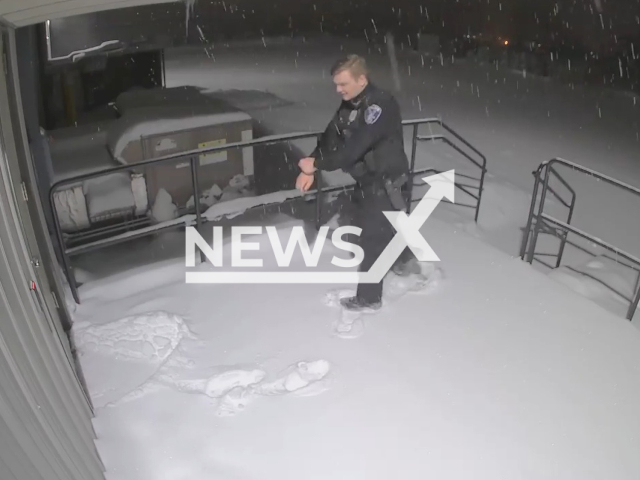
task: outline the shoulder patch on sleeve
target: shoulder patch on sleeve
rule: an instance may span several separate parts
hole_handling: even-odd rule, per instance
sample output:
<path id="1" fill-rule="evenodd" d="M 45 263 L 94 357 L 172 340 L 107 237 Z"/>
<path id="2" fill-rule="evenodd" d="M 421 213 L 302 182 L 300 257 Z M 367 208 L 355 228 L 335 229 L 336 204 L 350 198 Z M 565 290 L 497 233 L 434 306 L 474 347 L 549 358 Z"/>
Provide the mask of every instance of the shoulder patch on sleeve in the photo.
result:
<path id="1" fill-rule="evenodd" d="M 382 112 L 382 108 L 377 104 L 373 104 L 366 109 L 365 114 L 365 122 L 370 125 L 376 122 L 380 116 Z"/>

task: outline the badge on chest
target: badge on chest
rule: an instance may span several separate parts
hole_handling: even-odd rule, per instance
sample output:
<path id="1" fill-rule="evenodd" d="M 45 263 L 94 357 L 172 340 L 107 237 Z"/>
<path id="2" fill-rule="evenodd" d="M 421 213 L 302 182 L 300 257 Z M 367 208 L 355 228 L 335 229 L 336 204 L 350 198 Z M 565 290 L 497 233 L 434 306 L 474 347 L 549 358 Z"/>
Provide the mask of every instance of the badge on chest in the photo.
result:
<path id="1" fill-rule="evenodd" d="M 348 120 L 349 123 L 352 123 L 357 118 L 358 112 L 357 110 L 352 110 L 349 115 Z"/>

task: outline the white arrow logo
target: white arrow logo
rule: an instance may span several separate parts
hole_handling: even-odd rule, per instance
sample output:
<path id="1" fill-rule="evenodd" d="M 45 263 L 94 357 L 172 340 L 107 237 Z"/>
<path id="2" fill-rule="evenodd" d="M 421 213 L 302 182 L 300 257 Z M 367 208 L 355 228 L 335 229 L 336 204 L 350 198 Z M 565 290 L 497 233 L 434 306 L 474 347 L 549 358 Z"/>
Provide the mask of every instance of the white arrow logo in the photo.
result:
<path id="1" fill-rule="evenodd" d="M 404 211 L 383 212 L 396 229 L 397 233 L 373 265 L 369 271 L 361 274 L 361 283 L 378 283 L 386 274 L 402 252 L 407 246 L 411 249 L 419 261 L 439 261 L 439 258 L 421 234 L 419 230 L 433 212 L 442 199 L 446 198 L 454 203 L 455 181 L 455 171 L 451 170 L 443 173 L 423 178 L 431 187 L 408 217 Z"/>
<path id="2" fill-rule="evenodd" d="M 385 249 L 368 272 L 249 272 L 245 271 L 219 272 L 186 272 L 186 278 L 187 283 L 314 283 L 377 283 L 381 281 L 405 248 L 409 247 L 419 261 L 439 261 L 439 258 L 421 234 L 419 230 L 433 212 L 442 199 L 445 198 L 454 203 L 455 179 L 455 171 L 452 170 L 421 179 L 431 186 L 428 191 L 408 217 L 404 211 L 383 212 L 397 232 Z"/>

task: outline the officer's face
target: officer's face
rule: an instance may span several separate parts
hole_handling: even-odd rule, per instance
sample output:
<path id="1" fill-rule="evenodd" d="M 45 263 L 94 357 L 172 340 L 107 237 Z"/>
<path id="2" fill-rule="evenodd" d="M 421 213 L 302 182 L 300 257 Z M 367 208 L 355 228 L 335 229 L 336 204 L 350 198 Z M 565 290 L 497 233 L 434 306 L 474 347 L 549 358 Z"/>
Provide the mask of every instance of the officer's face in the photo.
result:
<path id="1" fill-rule="evenodd" d="M 363 91 L 367 83 L 366 77 L 362 74 L 357 80 L 349 70 L 345 70 L 336 74 L 333 79 L 336 86 L 337 93 L 340 94 L 343 99 L 347 101 L 354 98 Z"/>

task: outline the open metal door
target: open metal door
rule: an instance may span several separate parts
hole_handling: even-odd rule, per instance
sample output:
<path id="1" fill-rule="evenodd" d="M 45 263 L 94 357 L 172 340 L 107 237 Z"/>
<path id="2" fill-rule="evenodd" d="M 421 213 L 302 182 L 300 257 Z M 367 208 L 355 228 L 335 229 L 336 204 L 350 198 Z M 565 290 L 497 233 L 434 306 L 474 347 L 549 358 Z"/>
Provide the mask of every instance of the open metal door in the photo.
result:
<path id="1" fill-rule="evenodd" d="M 10 104 L 8 86 L 9 72 L 5 67 L 0 79 L 0 477 L 4 480 L 22 479 L 45 480 L 104 480 L 104 469 L 94 442 L 95 436 L 91 421 L 93 413 L 76 373 L 57 311 L 50 308 L 42 293 L 42 285 L 46 285 L 47 279 L 33 260 L 40 253 L 19 163 L 14 116 L 20 112 L 15 110 L 20 98 L 13 98 L 14 108 Z M 13 32 L 2 29 L 0 49 L 3 53 L 3 68 L 11 59 L 4 47 Z"/>

